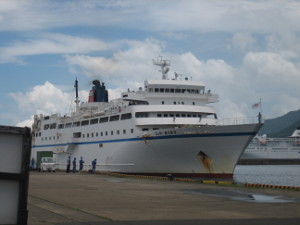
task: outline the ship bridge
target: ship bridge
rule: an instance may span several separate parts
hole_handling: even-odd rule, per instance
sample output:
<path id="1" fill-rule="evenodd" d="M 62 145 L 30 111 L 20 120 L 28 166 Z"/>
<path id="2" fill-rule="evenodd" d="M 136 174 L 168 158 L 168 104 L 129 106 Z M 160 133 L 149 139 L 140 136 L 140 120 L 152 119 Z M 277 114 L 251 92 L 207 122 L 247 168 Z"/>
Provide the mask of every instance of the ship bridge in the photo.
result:
<path id="1" fill-rule="evenodd" d="M 145 81 L 145 90 L 148 92 L 152 92 L 179 93 L 193 93 L 197 94 L 206 92 L 205 91 L 205 87 L 202 83 L 186 80 L 148 80 L 150 81 Z"/>
<path id="2" fill-rule="evenodd" d="M 210 90 L 205 91 L 205 87 L 202 83 L 193 81 L 185 80 L 184 81 L 180 80 L 150 80 L 145 82 L 145 86 L 144 91 L 141 87 L 137 92 L 131 91 L 122 93 L 122 99 L 127 101 L 148 102 L 151 104 L 161 104 L 163 98 L 167 101 L 172 99 L 171 104 L 173 104 L 173 100 L 180 101 L 185 99 L 191 100 L 189 104 L 197 104 L 195 103 L 201 104 L 214 103 L 218 101 L 218 95 L 212 94 Z"/>

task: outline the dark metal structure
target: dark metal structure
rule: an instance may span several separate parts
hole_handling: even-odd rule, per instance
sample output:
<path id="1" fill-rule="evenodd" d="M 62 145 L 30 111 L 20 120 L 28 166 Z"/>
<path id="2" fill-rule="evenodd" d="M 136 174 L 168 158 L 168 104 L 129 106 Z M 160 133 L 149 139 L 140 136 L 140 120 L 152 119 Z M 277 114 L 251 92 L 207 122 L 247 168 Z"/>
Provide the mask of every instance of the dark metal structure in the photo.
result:
<path id="1" fill-rule="evenodd" d="M 0 126 L 0 135 L 11 136 L 22 136 L 22 146 L 20 146 L 20 151 L 19 153 L 21 158 L 20 173 L 5 171 L 0 171 L 0 181 L 13 181 L 18 182 L 19 189 L 18 198 L 17 220 L 17 225 L 27 225 L 28 217 L 27 200 L 28 194 L 29 172 L 30 159 L 31 147 L 31 129 L 26 127 L 25 128 L 5 126 Z M 5 146 L 5 150 L 0 141 L 0 155 L 9 153 L 9 147 Z"/>

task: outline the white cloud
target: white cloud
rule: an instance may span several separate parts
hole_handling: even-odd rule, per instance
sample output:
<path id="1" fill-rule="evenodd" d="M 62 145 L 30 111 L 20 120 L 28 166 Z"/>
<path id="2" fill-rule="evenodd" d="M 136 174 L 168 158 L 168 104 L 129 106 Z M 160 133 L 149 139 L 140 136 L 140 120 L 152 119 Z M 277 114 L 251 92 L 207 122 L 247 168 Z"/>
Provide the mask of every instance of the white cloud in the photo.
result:
<path id="1" fill-rule="evenodd" d="M 248 89 L 243 90 L 244 96 L 247 92 L 249 96 L 256 97 L 256 99 L 263 98 L 263 111 L 270 117 L 276 117 L 284 114 L 292 110 L 297 110 L 299 107 L 300 96 L 299 98 L 300 68 L 299 63 L 293 61 L 293 59 L 285 58 L 280 54 L 272 52 L 250 52 L 245 55 L 243 64 L 241 68 L 242 82 L 247 82 Z"/>
<path id="2" fill-rule="evenodd" d="M 152 39 L 146 39 L 144 42 L 140 41 L 128 41 L 126 50 L 115 52 L 111 58 L 99 57 L 95 57 L 84 55 L 66 56 L 67 63 L 70 65 L 70 69 L 73 71 L 83 72 L 89 79 L 93 79 L 97 78 L 117 87 L 122 87 L 127 88 L 128 87 L 132 88 L 131 81 L 139 80 L 143 82 L 146 77 L 152 77 L 157 76 L 158 73 L 156 73 L 151 60 L 154 56 L 155 57 L 161 53 L 164 44 Z M 127 85 L 126 87 L 123 85 Z"/>
<path id="3" fill-rule="evenodd" d="M 54 33 L 44 33 L 37 38 L 25 41 L 17 42 L 7 47 L 0 48 L 0 62 L 19 62 L 18 57 L 23 56 L 37 55 L 44 54 L 59 54 L 82 53 L 80 54 L 102 51 L 109 49 L 114 49 L 117 44 L 111 43 L 106 43 L 98 39 L 83 37 L 75 37 L 73 36 Z"/>
<path id="4" fill-rule="evenodd" d="M 237 32 L 236 34 L 235 32 L 232 38 L 232 44 L 234 48 L 237 48 L 243 51 L 244 51 L 251 47 L 256 41 L 256 40 L 251 34 L 243 32 Z"/>
<path id="5" fill-rule="evenodd" d="M 244 65 L 249 71 L 249 72 L 253 73 L 252 77 L 258 78 L 264 82 L 266 82 L 269 84 L 277 84 L 281 85 L 284 83 L 295 83 L 295 81 L 300 81 L 299 70 L 300 68 L 292 62 L 285 58 L 281 55 L 273 52 L 250 52 L 245 55 L 244 60 Z"/>
<path id="6" fill-rule="evenodd" d="M 58 113 L 62 115 L 72 113 L 75 109 L 75 102 L 74 104 L 75 97 L 74 90 L 70 91 L 70 89 L 64 90 L 54 85 L 47 81 L 42 85 L 38 85 L 32 88 L 29 92 L 23 93 L 11 93 L 10 95 L 17 103 L 18 107 L 21 111 L 23 120 L 19 118 L 20 119 L 16 122 L 16 126 L 23 127 L 31 127 L 33 120 L 33 115 L 37 115 L 42 114 L 47 115 L 54 114 Z M 126 91 L 123 89 L 118 88 L 114 89 L 108 89 L 109 93 L 109 100 L 115 99 L 120 97 L 121 92 Z M 79 95 L 80 103 L 88 101 L 89 90 L 80 90 Z M 16 120 L 12 115 L 8 114 L 7 115 L 1 114 L 1 117 Z"/>
<path id="7" fill-rule="evenodd" d="M 25 120 L 17 123 L 16 126 L 19 127 L 27 127 L 31 128 L 34 120 L 33 117 L 31 119 Z"/>
<path id="8" fill-rule="evenodd" d="M 281 93 L 278 97 L 278 103 L 271 108 L 271 112 L 270 115 L 283 115 L 288 112 L 300 109 L 300 100 L 299 95 L 297 95 L 293 96 L 287 93 Z"/>
<path id="9" fill-rule="evenodd" d="M 64 113 L 68 112 L 70 108 L 73 101 L 72 98 L 72 94 L 68 92 L 64 92 L 60 89 L 47 81 L 42 85 L 35 86 L 33 89 L 26 93 L 11 93 L 10 95 L 17 103 L 19 108 L 23 114 L 28 115 L 38 114 L 43 113 L 41 114 L 60 113 Z"/>
<path id="10" fill-rule="evenodd" d="M 235 0 L 226 2 L 214 0 L 210 1 L 201 0 L 178 1 L 180 0 L 170 2 L 166 0 L 161 0 L 158 5 L 148 1 L 131 0 L 125 1 L 66 1 L 62 2 L 58 1 L 45 1 L 32 0 L 24 1 L 10 0 L 10 1 L 0 1 L 0 10 L 2 19 L 0 21 L 0 30 L 44 30 L 44 29 L 83 25 L 88 26 L 110 26 L 112 25 L 121 27 L 125 24 L 127 27 L 151 30 L 166 31 L 183 31 L 190 30 L 198 32 L 201 31 L 216 31 L 235 32 L 239 31 L 256 32 L 281 32 L 289 30 L 298 31 L 300 28 L 300 3 L 295 0 L 279 1 L 281 0 L 263 1 L 251 1 Z"/>
<path id="11" fill-rule="evenodd" d="M 21 113 L 18 118 L 18 122 L 16 122 L 16 126 L 26 126 L 31 127 L 33 120 L 33 115 L 45 114 L 43 115 L 55 114 L 57 113 L 62 115 L 72 113 L 75 109 L 75 105 L 74 101 L 75 99 L 75 95 L 74 90 L 71 90 L 71 87 L 66 88 L 62 88 L 58 87 L 47 81 L 44 84 L 35 86 L 29 91 L 25 93 L 20 92 L 16 93 L 10 93 L 10 95 L 16 102 Z M 89 90 L 80 90 L 79 93 L 80 102 L 87 102 Z M 29 117 L 31 119 L 25 119 Z"/>

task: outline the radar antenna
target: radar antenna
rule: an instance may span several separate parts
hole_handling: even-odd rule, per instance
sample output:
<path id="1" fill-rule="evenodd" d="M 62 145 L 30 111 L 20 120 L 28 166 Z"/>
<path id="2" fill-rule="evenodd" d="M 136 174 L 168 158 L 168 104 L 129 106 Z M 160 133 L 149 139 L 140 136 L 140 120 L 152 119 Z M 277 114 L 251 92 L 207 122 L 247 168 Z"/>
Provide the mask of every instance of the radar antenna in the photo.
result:
<path id="1" fill-rule="evenodd" d="M 160 73 L 161 71 L 162 73 L 162 79 L 164 80 L 168 79 L 167 73 L 169 72 L 169 67 L 167 66 L 170 66 L 170 61 L 168 60 L 163 60 L 161 55 L 160 57 L 159 55 L 159 58 L 155 60 L 153 58 L 153 64 L 161 67 Z"/>

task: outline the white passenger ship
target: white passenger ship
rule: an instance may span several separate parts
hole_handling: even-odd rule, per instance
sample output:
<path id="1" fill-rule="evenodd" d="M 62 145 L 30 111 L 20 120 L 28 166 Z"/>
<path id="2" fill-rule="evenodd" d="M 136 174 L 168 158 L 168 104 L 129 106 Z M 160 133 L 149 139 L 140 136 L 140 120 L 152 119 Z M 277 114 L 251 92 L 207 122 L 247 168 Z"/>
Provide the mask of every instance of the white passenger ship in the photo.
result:
<path id="1" fill-rule="evenodd" d="M 246 149 L 241 158 L 241 162 L 247 164 L 261 164 L 259 163 L 266 164 L 274 164 L 277 162 L 281 164 L 295 163 L 300 164 L 300 127 L 298 127 L 291 136 L 283 138 L 266 137 L 267 135 L 258 136 L 254 137 Z"/>
<path id="2" fill-rule="evenodd" d="M 96 170 L 130 174 L 158 175 L 163 176 L 170 174 L 174 176 L 232 178 L 233 172 L 237 162 L 246 147 L 262 125 L 261 123 L 252 123 L 225 125 L 219 125 L 215 110 L 206 104 L 218 102 L 218 96 L 206 90 L 202 83 L 186 79 L 180 80 L 175 72 L 175 79 L 168 79 L 168 73 L 170 64 L 168 60 L 157 59 L 152 62 L 161 67 L 162 75 L 162 80 L 147 80 L 144 87 L 136 91 L 129 91 L 122 93 L 120 99 L 108 101 L 108 94 L 104 84 L 96 80 L 90 94 L 88 102 L 79 104 L 77 79 L 75 83 L 76 89 L 76 111 L 69 116 L 56 114 L 47 116 L 43 115 L 34 116 L 32 156 L 37 162 L 43 153 L 52 152 L 59 169 L 65 169 L 68 156 L 77 158 L 77 164 L 81 156 L 85 162 L 84 170 L 89 170 L 92 160 L 97 159 Z"/>

